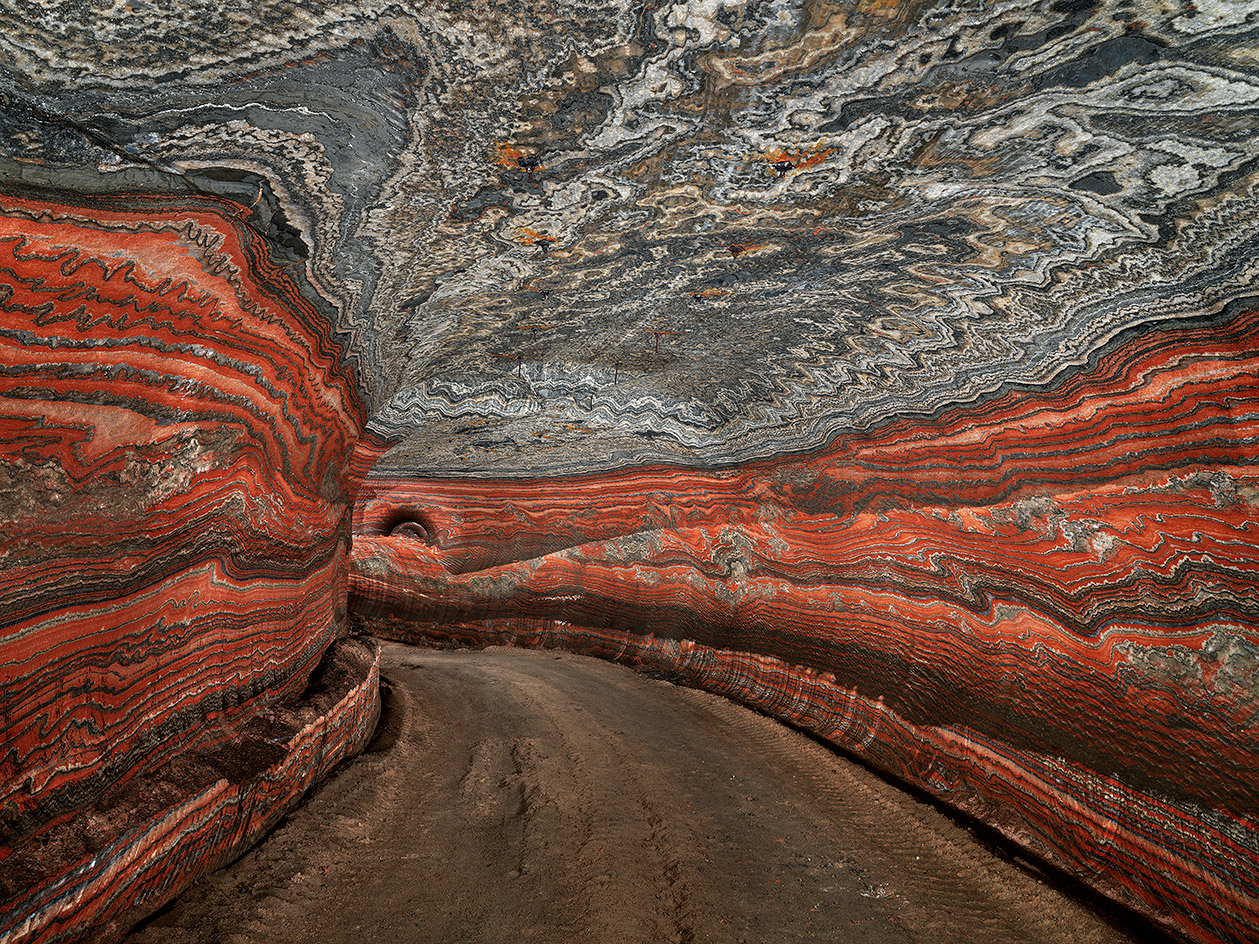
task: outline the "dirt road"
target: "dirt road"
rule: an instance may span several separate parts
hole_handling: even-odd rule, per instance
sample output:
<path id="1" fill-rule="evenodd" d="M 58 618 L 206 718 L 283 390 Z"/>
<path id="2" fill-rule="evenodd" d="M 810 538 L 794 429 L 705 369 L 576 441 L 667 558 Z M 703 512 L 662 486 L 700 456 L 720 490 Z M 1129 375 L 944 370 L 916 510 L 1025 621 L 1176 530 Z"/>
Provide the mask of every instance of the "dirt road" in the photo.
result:
<path id="1" fill-rule="evenodd" d="M 345 766 L 259 848 L 203 882 L 128 939 L 133 944 L 268 942 L 631 942 L 960 942 L 1117 942 L 1131 940 L 1081 905 L 983 848 L 965 828 L 794 731 L 711 695 L 644 678 L 613 664 L 566 654 L 497 649 L 448 653 L 391 645 L 386 650 L 388 725 L 368 754 Z"/>

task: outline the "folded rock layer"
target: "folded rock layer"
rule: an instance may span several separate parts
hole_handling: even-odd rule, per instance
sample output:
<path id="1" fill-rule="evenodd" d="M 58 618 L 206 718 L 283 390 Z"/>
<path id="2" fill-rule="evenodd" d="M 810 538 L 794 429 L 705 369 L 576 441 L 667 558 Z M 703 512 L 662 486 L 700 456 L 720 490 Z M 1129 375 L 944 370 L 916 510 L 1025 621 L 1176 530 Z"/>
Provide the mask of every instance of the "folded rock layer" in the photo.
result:
<path id="1" fill-rule="evenodd" d="M 1259 309 L 1236 306 L 1223 313 L 1126 335 L 1044 389 L 1014 389 L 981 401 L 848 434 L 818 453 L 707 472 L 656 466 L 569 479 L 497 480 L 369 478 L 357 508 L 350 605 L 374 631 L 392 638 L 563 647 L 611 658 L 728 695 L 819 734 L 981 818 L 1076 875 L 1202 940 L 1242 940 L 1259 919 L 1258 729 L 1259 613 L 1251 592 L 1259 567 L 1256 437 L 1259 432 Z"/>
<path id="2" fill-rule="evenodd" d="M 277 755 L 264 781 L 251 782 L 247 732 L 273 706 L 300 696 L 332 640 L 344 630 L 349 498 L 345 485 L 350 450 L 364 417 L 354 381 L 323 319 L 244 223 L 241 208 L 225 201 L 33 198 L 0 194 L 0 272 L 5 283 L 0 316 L 0 488 L 6 517 L 0 571 L 0 680 L 4 693 L 0 725 L 0 934 L 7 940 L 69 940 L 144 900 L 162 903 L 151 882 L 174 892 L 260 831 L 336 760 L 363 742 L 378 694 L 365 664 L 353 688 Z M 212 797 L 179 793 L 170 766 L 195 754 L 214 756 L 229 784 Z M 128 809 L 91 813 L 134 781 L 162 791 L 172 805 L 137 823 Z M 329 744 L 322 728 L 340 730 Z"/>
<path id="3" fill-rule="evenodd" d="M 375 707 L 370 659 L 331 701 L 312 680 L 352 621 L 397 638 L 571 646 L 717 690 L 800 724 L 980 817 L 1084 880 L 1203 942 L 1255 939 L 1259 744 L 1255 484 L 1259 331 L 1259 0 L 850 0 L 288 2 L 82 5 L 0 0 L 0 939 L 73 939 L 105 934 L 251 840 L 327 766 L 297 731 L 338 730 L 329 759 L 357 745 Z M 166 813 L 109 802 L 173 783 L 186 757 L 224 765 L 220 800 L 162 787 Z M 60 876 L 115 884 L 106 896 L 45 897 Z M 156 839 L 186 803 L 203 819 L 171 847 Z M 305 719 L 272 743 L 254 736 L 280 710 Z M 100 872 L 102 848 L 135 862 Z"/>

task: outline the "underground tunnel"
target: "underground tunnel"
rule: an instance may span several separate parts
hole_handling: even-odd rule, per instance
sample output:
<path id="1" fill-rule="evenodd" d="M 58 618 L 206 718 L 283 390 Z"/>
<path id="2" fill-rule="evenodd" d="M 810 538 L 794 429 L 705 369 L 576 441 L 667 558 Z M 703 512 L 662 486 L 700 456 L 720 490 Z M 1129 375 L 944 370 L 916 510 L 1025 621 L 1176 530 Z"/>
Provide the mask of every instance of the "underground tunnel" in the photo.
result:
<path id="1" fill-rule="evenodd" d="M 365 881 L 336 914 L 373 903 L 372 874 L 413 898 L 407 926 L 310 940 L 1155 940 L 1242 944 L 1259 938 L 1259 8 L 1253 0 L 518 0 L 122 3 L 0 2 L 0 943 L 181 940 L 179 908 L 234 898 L 253 923 L 223 940 L 274 940 L 295 909 L 322 921 L 312 886 Z M 388 801 L 434 878 L 408 884 L 375 850 Z M 446 893 L 496 900 L 511 881 L 520 911 L 441 912 Z M 301 860 L 308 890 L 252 899 L 251 881 L 291 882 Z M 533 858 L 487 859 L 510 829 Z M 774 864 L 739 851 L 762 838 Z M 839 902 L 812 905 L 806 878 Z M 985 875 L 980 907 L 963 872 Z"/>

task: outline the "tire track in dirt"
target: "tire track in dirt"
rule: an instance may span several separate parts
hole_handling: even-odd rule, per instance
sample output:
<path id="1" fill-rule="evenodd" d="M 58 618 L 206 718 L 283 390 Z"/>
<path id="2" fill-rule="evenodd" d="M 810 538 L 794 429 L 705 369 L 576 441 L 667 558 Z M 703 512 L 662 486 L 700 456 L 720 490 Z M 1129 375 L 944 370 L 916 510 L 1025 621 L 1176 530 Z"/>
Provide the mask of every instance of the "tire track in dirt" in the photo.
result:
<path id="1" fill-rule="evenodd" d="M 441 652 L 388 645 L 383 669 L 390 681 L 388 713 L 375 750 L 345 765 L 257 849 L 205 881 L 131 936 L 132 944 L 227 944 L 383 940 L 431 943 L 669 942 L 673 944 L 804 941 L 973 943 L 979 941 L 1109 944 L 1131 940 L 1081 905 L 990 852 L 950 819 L 800 734 L 715 696 L 640 677 L 620 666 L 572 655 L 516 650 Z"/>

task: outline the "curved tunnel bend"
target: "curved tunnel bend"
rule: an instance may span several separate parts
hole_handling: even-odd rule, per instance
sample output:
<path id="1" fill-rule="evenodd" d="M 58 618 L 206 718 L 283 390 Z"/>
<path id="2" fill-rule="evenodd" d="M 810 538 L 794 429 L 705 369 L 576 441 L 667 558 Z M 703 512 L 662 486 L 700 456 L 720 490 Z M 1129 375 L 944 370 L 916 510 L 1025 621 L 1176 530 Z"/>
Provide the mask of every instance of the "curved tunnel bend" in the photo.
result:
<path id="1" fill-rule="evenodd" d="M 4 944 L 112 939 L 264 835 L 328 773 L 368 742 L 380 703 L 376 636 L 397 641 L 573 650 L 717 694 L 810 732 L 980 821 L 1033 855 L 1199 944 L 1251 942 L 1259 925 L 1259 478 L 1259 230 L 1259 43 L 1254 2 L 1151 3 L 1126 0 L 586 2 L 288 3 L 113 6 L 30 2 L 0 3 L 0 931 Z"/>

